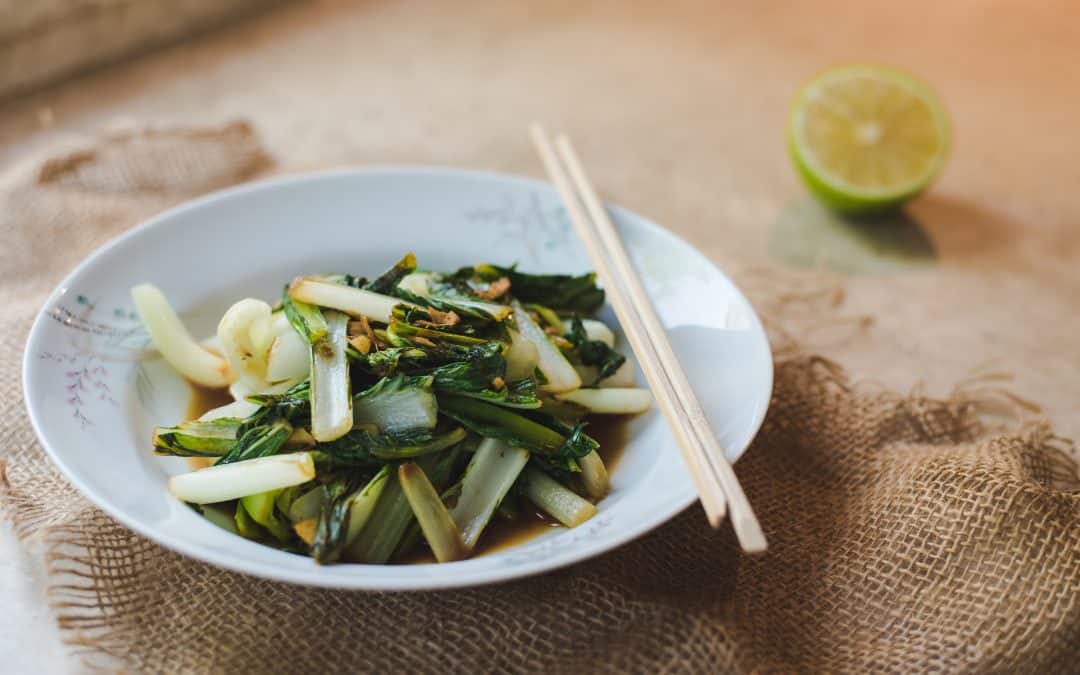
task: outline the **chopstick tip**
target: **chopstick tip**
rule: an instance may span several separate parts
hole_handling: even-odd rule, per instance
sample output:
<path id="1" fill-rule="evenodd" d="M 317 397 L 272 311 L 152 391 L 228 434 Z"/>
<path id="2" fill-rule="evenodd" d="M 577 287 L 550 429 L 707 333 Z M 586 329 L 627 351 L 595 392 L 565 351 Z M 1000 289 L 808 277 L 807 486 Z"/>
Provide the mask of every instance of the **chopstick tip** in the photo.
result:
<path id="1" fill-rule="evenodd" d="M 709 524 L 712 529 L 719 529 L 726 518 L 726 510 L 723 506 L 722 500 L 719 505 L 706 504 L 703 499 L 702 504 L 705 509 L 706 517 Z"/>
<path id="2" fill-rule="evenodd" d="M 755 516 L 744 514 L 737 516 L 733 514 L 732 523 L 736 536 L 743 551 L 749 554 L 757 554 L 765 552 L 768 546 L 766 538 Z"/>

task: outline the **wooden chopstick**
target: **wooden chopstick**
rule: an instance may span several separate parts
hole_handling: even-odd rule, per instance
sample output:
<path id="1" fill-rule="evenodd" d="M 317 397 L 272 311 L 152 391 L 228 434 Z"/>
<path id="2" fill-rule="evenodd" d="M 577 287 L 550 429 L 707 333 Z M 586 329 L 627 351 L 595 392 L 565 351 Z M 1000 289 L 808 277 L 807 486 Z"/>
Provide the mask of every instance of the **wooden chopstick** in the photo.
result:
<path id="1" fill-rule="evenodd" d="M 697 492 L 712 526 L 717 528 L 725 516 L 725 499 L 723 493 L 709 483 L 709 470 L 704 463 L 704 451 L 696 437 L 682 421 L 683 414 L 669 380 L 660 369 L 647 367 L 646 364 L 656 360 L 654 351 L 647 339 L 644 329 L 638 326 L 640 320 L 627 299 L 618 292 L 598 235 L 588 223 L 588 219 L 567 175 L 560 164 L 549 140 L 541 128 L 534 126 L 532 130 L 533 138 L 540 156 L 568 211 L 572 223 L 585 244 L 591 258 L 605 284 L 611 302 L 653 391 L 674 435 L 683 457 L 688 466 Z"/>
<path id="2" fill-rule="evenodd" d="M 711 525 L 717 528 L 723 519 L 726 503 L 730 511 L 733 528 L 742 548 L 748 552 L 765 551 L 767 544 L 759 523 L 709 423 L 630 260 L 618 232 L 601 202 L 568 138 L 560 134 L 554 148 L 543 129 L 534 124 L 531 132 L 538 151 L 567 208 L 572 223 L 584 242 L 608 292 L 608 296 L 680 447 Z"/>
<path id="3" fill-rule="evenodd" d="M 561 134 L 556 140 L 556 147 L 568 169 L 622 281 L 630 293 L 632 305 L 637 311 L 660 361 L 661 366 L 671 381 L 688 418 L 691 427 L 700 442 L 706 449 L 705 458 L 716 477 L 727 500 L 733 527 L 744 550 L 754 552 L 766 550 L 766 541 L 757 519 L 709 423 L 680 363 L 671 346 L 665 330 L 631 262 L 618 232 L 601 202 L 568 138 Z"/>

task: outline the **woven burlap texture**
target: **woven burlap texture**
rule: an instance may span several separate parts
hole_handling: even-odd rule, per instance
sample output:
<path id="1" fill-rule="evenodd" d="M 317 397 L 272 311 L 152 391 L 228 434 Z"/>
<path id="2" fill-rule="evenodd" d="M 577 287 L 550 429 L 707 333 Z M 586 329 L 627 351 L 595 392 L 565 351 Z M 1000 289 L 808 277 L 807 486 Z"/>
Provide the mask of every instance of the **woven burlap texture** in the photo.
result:
<path id="1" fill-rule="evenodd" d="M 772 405 L 762 431 L 736 469 L 772 544 L 766 556 L 741 556 L 729 531 L 711 532 L 696 507 L 640 540 L 594 560 L 541 577 L 483 588 L 412 594 L 372 594 L 298 588 L 222 571 L 163 549 L 127 531 L 81 498 L 53 468 L 33 436 L 20 397 L 19 373 L 25 334 L 50 289 L 80 258 L 139 219 L 188 196 L 246 179 L 269 165 L 248 125 L 235 124 L 220 129 L 120 131 L 10 169 L 0 181 L 0 297 L 8 315 L 0 336 L 0 424 L 3 506 L 25 542 L 47 561 L 50 600 L 66 640 L 87 664 L 140 672 L 796 672 L 1075 672 L 1080 642 L 1080 480 L 1060 441 L 1039 423 L 1006 433 L 980 423 L 976 400 L 961 393 L 946 401 L 854 388 L 837 365 L 799 353 L 779 361 Z"/>

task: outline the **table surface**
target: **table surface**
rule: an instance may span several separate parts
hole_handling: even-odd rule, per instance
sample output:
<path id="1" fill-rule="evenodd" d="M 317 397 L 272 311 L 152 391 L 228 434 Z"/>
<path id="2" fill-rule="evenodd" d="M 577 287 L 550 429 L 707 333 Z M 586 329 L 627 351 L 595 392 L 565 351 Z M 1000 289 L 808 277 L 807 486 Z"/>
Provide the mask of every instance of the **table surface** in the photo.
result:
<path id="1" fill-rule="evenodd" d="M 526 123 L 537 118 L 572 134 L 603 194 L 668 225 L 726 268 L 759 305 L 782 309 L 773 286 L 804 278 L 835 294 L 829 325 L 858 327 L 839 334 L 790 323 L 799 342 L 884 385 L 907 391 L 918 384 L 941 396 L 977 368 L 1013 373 L 1012 391 L 1041 404 L 1062 433 L 1075 437 L 1079 429 L 1080 378 L 1062 375 L 1080 368 L 1080 313 L 1075 311 L 1080 291 L 1080 136 L 1074 130 L 1080 115 L 1080 6 L 1063 2 L 926 2 L 853 5 L 847 2 L 789 3 L 594 2 L 488 3 L 320 2 L 289 5 L 248 22 L 0 107 L 0 169 L 47 145 L 121 122 L 198 125 L 240 118 L 252 120 L 282 170 L 372 163 L 432 163 L 542 175 L 525 134 Z M 952 116 L 956 139 L 949 165 L 933 191 L 914 202 L 885 238 L 869 238 L 817 210 L 806 197 L 787 160 L 782 131 L 790 99 L 798 85 L 826 65 L 853 61 L 887 62 L 921 74 L 940 91 Z M 39 572 L 4 525 L 0 530 L 0 605 L 19 620 L 0 622 L 0 662 L 11 672 L 59 672 L 69 667 L 43 604 Z"/>

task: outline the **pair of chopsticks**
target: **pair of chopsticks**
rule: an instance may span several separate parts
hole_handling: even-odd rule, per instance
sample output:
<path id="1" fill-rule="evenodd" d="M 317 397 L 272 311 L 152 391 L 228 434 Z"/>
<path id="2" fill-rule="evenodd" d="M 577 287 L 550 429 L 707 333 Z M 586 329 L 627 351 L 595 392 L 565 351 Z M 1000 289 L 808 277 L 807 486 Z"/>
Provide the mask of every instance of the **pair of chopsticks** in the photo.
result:
<path id="1" fill-rule="evenodd" d="M 619 234 L 586 174 L 569 139 L 560 133 L 553 144 L 543 128 L 535 124 L 530 129 L 534 143 L 549 176 L 559 192 L 573 224 L 602 280 L 609 299 L 677 442 L 711 526 L 719 528 L 728 510 L 735 534 L 743 550 L 751 553 L 765 551 L 767 544 L 759 523 L 731 467 L 671 346 L 661 322 L 630 260 Z"/>

